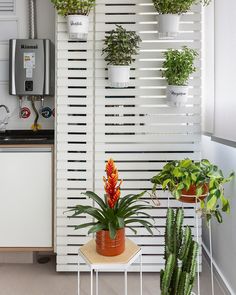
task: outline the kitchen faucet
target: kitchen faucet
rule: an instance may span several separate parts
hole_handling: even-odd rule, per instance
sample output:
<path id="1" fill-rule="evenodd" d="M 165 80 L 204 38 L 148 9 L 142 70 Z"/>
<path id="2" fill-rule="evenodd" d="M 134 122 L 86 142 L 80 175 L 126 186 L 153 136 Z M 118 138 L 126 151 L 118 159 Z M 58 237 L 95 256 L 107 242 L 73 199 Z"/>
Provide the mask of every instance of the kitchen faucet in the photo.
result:
<path id="1" fill-rule="evenodd" d="M 5 132 L 6 128 L 6 126 L 8 123 L 8 122 L 10 115 L 10 111 L 8 107 L 6 105 L 2 104 L 1 106 L 0 104 L 0 108 L 4 108 L 7 114 L 6 114 L 5 118 L 1 121 L 0 122 L 0 132 Z"/>

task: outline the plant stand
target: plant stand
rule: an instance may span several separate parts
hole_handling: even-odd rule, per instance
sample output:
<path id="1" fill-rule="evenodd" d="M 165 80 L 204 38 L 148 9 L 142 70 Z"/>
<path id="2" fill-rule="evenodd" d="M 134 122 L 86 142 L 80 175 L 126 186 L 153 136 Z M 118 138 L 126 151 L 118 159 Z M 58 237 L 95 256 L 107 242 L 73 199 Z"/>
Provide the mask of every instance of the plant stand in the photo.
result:
<path id="1" fill-rule="evenodd" d="M 96 295 L 100 294 L 99 293 L 98 282 L 99 276 L 99 272 L 106 271 L 111 271 L 124 272 L 124 294 L 127 295 L 127 275 L 129 266 L 138 260 L 140 264 L 140 295 L 142 295 L 142 251 L 140 247 L 130 240 L 126 238 L 126 248 L 124 252 L 120 255 L 112 257 L 103 256 L 98 254 L 96 251 L 96 244 L 94 239 L 93 239 L 79 249 L 78 256 L 78 295 L 80 295 L 80 259 L 81 257 L 90 268 L 90 294 L 92 295 L 94 294 L 93 279 L 95 272 L 95 285 Z"/>
<path id="2" fill-rule="evenodd" d="M 211 280 L 211 294 L 214 295 L 215 295 L 214 288 L 214 276 L 213 261 L 212 242 L 212 235 L 211 224 L 211 220 L 209 223 L 209 231 L 210 249 L 210 262 Z M 199 206 L 197 202 L 196 201 L 195 208 L 195 217 L 196 235 L 196 239 L 199 245 L 202 245 L 200 244 L 199 233 L 199 217 L 200 219 L 198 212 Z M 192 291 L 192 295 L 201 295 L 200 286 L 200 252 L 199 250 L 198 257 L 198 261 L 197 266 L 198 264 L 197 275 L 197 294 L 196 294 L 193 292 Z"/>

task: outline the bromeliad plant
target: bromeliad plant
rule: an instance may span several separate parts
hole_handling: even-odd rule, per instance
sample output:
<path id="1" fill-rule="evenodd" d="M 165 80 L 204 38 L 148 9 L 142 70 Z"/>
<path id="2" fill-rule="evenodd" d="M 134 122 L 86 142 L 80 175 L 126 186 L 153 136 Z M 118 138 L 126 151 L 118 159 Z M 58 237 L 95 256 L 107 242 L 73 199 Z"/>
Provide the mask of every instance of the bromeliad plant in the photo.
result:
<path id="1" fill-rule="evenodd" d="M 104 47 L 101 54 L 105 55 L 105 61 L 110 65 L 120 65 L 129 66 L 133 61 L 133 56 L 138 55 L 139 43 L 141 42 L 141 38 L 134 32 L 128 31 L 123 27 L 119 25 L 116 25 L 116 29 L 111 31 L 106 36 L 104 42 Z"/>
<path id="2" fill-rule="evenodd" d="M 197 257 L 199 246 L 197 242 L 193 241 L 192 236 L 191 229 L 188 225 L 183 231 L 183 225 L 184 213 L 183 209 L 178 209 L 175 214 L 173 209 L 169 208 L 167 212 L 166 226 L 165 239 L 165 269 L 161 271 L 160 278 L 161 276 L 160 285 L 161 291 L 161 295 L 190 295 L 193 288 L 196 275 L 197 265 Z"/>
<path id="3" fill-rule="evenodd" d="M 117 230 L 127 227 L 131 229 L 136 235 L 136 230 L 132 226 L 132 224 L 137 223 L 145 227 L 150 234 L 152 234 L 152 223 L 143 218 L 152 218 L 144 211 L 153 207 L 142 200 L 141 199 L 145 192 L 137 195 L 131 194 L 120 198 L 120 188 L 122 181 L 118 182 L 118 171 L 113 160 L 111 158 L 106 165 L 106 177 L 104 177 L 104 185 L 106 193 L 103 200 L 98 195 L 88 190 L 84 195 L 92 199 L 99 207 L 78 205 L 69 211 L 74 211 L 72 218 L 84 214 L 89 215 L 96 220 L 93 222 L 82 224 L 75 227 L 75 229 L 79 229 L 87 227 L 90 227 L 88 234 L 96 233 L 102 230 L 109 231 L 110 237 L 113 240 L 116 236 Z"/>
<path id="4" fill-rule="evenodd" d="M 159 185 L 164 190 L 169 190 L 172 195 L 178 200 L 180 199 L 183 192 L 191 189 L 191 187 L 195 187 L 196 197 L 197 201 L 200 201 L 202 211 L 206 216 L 209 221 L 213 215 L 221 224 L 222 220 L 221 210 L 229 214 L 230 211 L 230 205 L 229 200 L 225 198 L 223 185 L 231 181 L 235 173 L 231 173 L 228 177 L 224 177 L 223 172 L 218 167 L 207 160 L 205 158 L 199 162 L 195 162 L 189 159 L 182 160 L 178 160 L 167 163 L 163 168 L 163 170 L 151 179 L 153 186 L 153 191 L 154 193 Z M 205 191 L 205 186 L 207 186 L 207 195 L 204 201 L 201 197 Z"/>
<path id="5" fill-rule="evenodd" d="M 58 14 L 62 16 L 73 15 L 85 15 L 85 16 L 89 15 L 89 14 L 91 10 L 95 5 L 95 0 L 51 0 L 57 10 Z"/>
<path id="6" fill-rule="evenodd" d="M 198 54 L 194 49 L 187 48 L 189 47 L 184 46 L 181 50 L 177 50 L 171 49 L 167 50 L 164 54 L 165 60 L 163 64 L 162 76 L 167 79 L 168 85 L 187 86 L 190 75 L 196 71 L 196 67 L 194 65 L 195 58 L 199 55 Z"/>

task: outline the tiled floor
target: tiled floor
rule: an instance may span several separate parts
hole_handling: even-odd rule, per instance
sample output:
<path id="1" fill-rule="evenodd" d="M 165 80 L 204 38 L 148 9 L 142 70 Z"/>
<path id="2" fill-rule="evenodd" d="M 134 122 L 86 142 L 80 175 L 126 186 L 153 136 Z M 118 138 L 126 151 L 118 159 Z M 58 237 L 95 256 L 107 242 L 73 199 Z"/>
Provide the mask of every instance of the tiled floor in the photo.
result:
<path id="1" fill-rule="evenodd" d="M 0 264 L 0 295 L 77 295 L 77 279 L 76 274 L 68 273 L 56 273 L 54 261 L 47 264 L 19 265 L 9 265 Z M 123 276 L 120 274 L 116 274 L 101 274 L 99 284 L 99 294 L 104 295 L 123 295 Z M 145 273 L 143 278 L 144 290 L 143 295 L 159 295 L 159 274 Z M 211 295 L 210 280 L 210 273 L 205 261 L 203 267 L 203 272 L 201 275 L 201 295 Z M 137 274 L 130 273 L 128 277 L 128 295 L 139 295 L 139 279 Z M 90 295 L 90 283 L 88 274 L 83 274 L 81 280 L 82 290 L 81 295 Z M 215 281 L 215 295 L 222 295 L 224 294 L 217 283 Z"/>

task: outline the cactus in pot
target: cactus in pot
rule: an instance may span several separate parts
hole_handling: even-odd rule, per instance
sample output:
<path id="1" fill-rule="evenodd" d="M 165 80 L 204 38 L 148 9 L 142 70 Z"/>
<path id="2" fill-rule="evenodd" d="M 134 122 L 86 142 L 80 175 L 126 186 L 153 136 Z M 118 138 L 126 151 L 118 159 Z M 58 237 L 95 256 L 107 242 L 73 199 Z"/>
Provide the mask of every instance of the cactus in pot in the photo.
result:
<path id="1" fill-rule="evenodd" d="M 184 213 L 183 209 L 177 209 L 176 214 L 173 209 L 169 208 L 167 212 L 166 228 L 165 237 L 165 269 L 161 271 L 160 278 L 161 276 L 160 285 L 161 291 L 161 295 L 190 295 L 193 288 L 196 275 L 197 263 L 197 257 L 199 246 L 197 242 L 193 241 L 191 229 L 188 225 L 183 231 L 183 225 Z"/>

